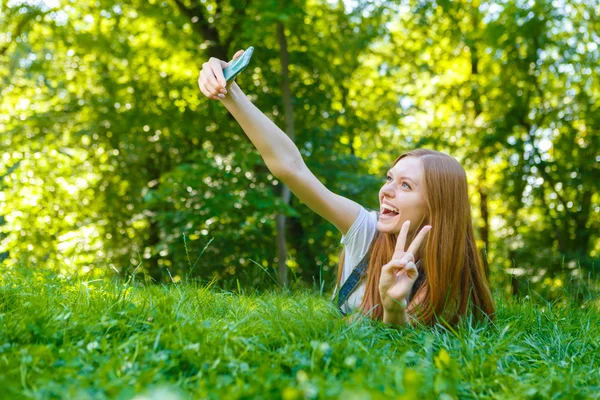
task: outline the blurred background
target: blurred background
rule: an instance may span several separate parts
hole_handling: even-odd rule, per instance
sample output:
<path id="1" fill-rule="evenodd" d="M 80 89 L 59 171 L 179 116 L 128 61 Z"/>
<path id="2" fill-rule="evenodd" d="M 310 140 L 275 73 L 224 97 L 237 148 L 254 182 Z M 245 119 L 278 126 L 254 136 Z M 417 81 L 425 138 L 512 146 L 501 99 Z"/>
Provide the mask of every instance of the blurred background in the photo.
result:
<path id="1" fill-rule="evenodd" d="M 333 288 L 341 244 L 338 230 L 293 197 L 289 197 L 223 104 L 203 97 L 196 83 L 202 63 L 213 57 L 228 61 L 237 50 L 255 46 L 254 58 L 236 81 L 254 103 L 295 141 L 310 169 L 330 190 L 378 210 L 378 191 L 394 158 L 417 146 L 445 152 L 456 158 L 466 169 L 476 232 L 491 286 L 519 297 L 528 286 L 549 297 L 594 282 L 598 275 L 600 216 L 600 7 L 597 1 L 265 1 L 255 0 L 46 1 L 0 0 L 0 273 L 16 268 L 47 269 L 93 279 L 144 274 L 148 282 L 176 282 L 192 277 L 227 288 L 280 286 Z"/>

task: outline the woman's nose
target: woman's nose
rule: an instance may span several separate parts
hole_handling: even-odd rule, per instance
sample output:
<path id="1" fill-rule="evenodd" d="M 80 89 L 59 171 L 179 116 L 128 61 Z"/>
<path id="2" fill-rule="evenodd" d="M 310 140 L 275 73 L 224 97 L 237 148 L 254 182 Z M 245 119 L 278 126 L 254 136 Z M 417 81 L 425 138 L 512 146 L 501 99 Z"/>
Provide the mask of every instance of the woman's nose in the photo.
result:
<path id="1" fill-rule="evenodd" d="M 394 197 L 394 194 L 395 192 L 391 184 L 386 184 L 383 189 L 383 193 L 385 196 L 386 197 Z"/>

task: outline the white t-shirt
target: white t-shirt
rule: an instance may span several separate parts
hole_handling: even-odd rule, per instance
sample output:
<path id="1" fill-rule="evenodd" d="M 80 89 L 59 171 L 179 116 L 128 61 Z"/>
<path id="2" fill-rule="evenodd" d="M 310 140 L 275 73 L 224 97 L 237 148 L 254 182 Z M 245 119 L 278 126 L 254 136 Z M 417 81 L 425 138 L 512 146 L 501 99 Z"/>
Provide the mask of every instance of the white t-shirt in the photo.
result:
<path id="1" fill-rule="evenodd" d="M 346 280 L 368 251 L 377 230 L 378 213 L 373 210 L 370 211 L 361 206 L 359 214 L 355 221 L 346 234 L 342 236 L 340 243 L 344 244 L 345 248 L 344 264 L 340 286 L 335 288 L 332 300 L 335 299 L 337 292 L 343 285 Z M 359 285 L 342 305 L 342 310 L 347 313 L 356 311 L 362 302 L 366 286 L 366 279 L 362 278 Z M 419 271 L 419 276 L 408 299 L 410 301 L 415 292 L 421 284 L 425 277 L 424 272 L 421 268 L 421 260 L 417 260 L 416 266 Z"/>
<path id="2" fill-rule="evenodd" d="M 334 299 L 339 289 L 350 275 L 353 270 L 363 258 L 367 252 L 376 232 L 376 226 L 378 218 L 376 211 L 369 211 L 361 206 L 359 214 L 355 221 L 346 234 L 342 236 L 340 243 L 344 244 L 345 248 L 344 264 L 340 286 L 335 288 L 333 297 Z M 351 294 L 342 306 L 343 311 L 347 313 L 354 311 L 359 307 L 364 295 L 366 284 L 366 279 L 362 279 L 360 284 Z"/>

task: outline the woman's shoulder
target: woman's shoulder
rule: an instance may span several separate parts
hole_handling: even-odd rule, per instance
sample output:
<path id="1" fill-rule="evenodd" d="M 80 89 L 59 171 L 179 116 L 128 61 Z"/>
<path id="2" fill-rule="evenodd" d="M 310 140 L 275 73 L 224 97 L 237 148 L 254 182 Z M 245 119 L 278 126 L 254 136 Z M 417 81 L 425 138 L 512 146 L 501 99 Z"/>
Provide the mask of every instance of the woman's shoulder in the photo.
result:
<path id="1" fill-rule="evenodd" d="M 345 245 L 346 257 L 353 262 L 356 263 L 365 255 L 375 235 L 378 218 L 378 211 L 367 209 L 361 205 L 359 214 L 353 224 L 345 235 L 344 234 L 339 242 Z"/>

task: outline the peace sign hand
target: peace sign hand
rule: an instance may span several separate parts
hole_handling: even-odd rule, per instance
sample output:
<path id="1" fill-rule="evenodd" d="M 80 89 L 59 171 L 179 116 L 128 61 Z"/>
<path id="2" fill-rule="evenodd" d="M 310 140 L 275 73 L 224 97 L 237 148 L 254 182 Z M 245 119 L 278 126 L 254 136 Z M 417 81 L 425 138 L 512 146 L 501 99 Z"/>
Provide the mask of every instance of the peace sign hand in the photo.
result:
<path id="1" fill-rule="evenodd" d="M 379 290 L 384 310 L 391 312 L 397 312 L 399 309 L 404 310 L 407 305 L 407 299 L 418 276 L 418 272 L 414 260 L 414 255 L 418 250 L 421 244 L 425 239 L 432 227 L 428 225 L 422 228 L 406 252 L 404 250 L 409 229 L 410 221 L 405 221 L 398 236 L 394 253 L 391 261 L 384 265 L 382 269 L 379 284 Z"/>

